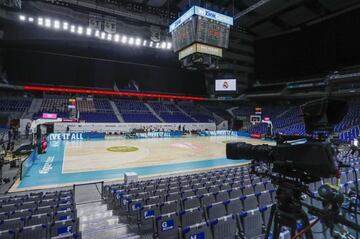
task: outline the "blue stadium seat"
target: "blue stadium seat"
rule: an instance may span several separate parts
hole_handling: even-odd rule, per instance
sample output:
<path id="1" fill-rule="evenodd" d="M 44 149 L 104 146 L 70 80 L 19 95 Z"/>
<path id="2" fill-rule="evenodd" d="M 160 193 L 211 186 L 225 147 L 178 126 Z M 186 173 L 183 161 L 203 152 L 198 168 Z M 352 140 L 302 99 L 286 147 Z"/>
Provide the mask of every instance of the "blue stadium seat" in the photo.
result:
<path id="1" fill-rule="evenodd" d="M 177 213 L 170 213 L 168 214 L 164 214 L 156 218 L 155 229 L 154 227 L 155 237 L 156 237 L 160 239 L 178 239 L 179 237 L 179 231 L 178 233 L 179 225 L 179 217 Z"/>
<path id="2" fill-rule="evenodd" d="M 216 239 L 235 239 L 237 235 L 237 230 L 236 219 L 234 215 L 229 215 L 215 219 L 210 222 L 213 234 L 213 238 Z"/>
<path id="3" fill-rule="evenodd" d="M 48 229 L 47 225 L 35 225 L 31 226 L 27 226 L 20 229 L 18 233 L 18 239 L 33 239 L 37 238 L 42 239 L 46 239 L 48 234 Z"/>
<path id="4" fill-rule="evenodd" d="M 202 222 L 183 228 L 182 231 L 182 239 L 202 239 L 200 238 L 209 239 L 213 239 L 210 225 L 206 222 Z"/>

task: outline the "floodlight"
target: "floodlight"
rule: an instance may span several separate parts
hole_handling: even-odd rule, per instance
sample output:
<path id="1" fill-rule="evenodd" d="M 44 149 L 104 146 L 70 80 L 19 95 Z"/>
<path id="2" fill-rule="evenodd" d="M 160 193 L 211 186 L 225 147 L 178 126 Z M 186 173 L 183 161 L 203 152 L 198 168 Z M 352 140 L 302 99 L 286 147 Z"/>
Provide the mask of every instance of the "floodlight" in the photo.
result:
<path id="1" fill-rule="evenodd" d="M 122 36 L 121 42 L 125 44 L 127 41 L 127 36 Z"/>
<path id="2" fill-rule="evenodd" d="M 99 30 L 96 30 L 95 32 L 95 36 L 98 37 L 100 36 L 100 34 Z"/>
<path id="3" fill-rule="evenodd" d="M 159 42 L 155 44 L 157 45 L 154 47 L 159 48 L 160 47 L 160 43 Z"/>
<path id="4" fill-rule="evenodd" d="M 45 27 L 51 27 L 51 19 L 47 18 L 45 20 Z"/>
<path id="5" fill-rule="evenodd" d="M 141 44 L 141 39 L 139 38 L 138 37 L 135 41 L 135 45 L 138 46 L 142 45 Z"/>
<path id="6" fill-rule="evenodd" d="M 54 27 L 55 29 L 59 29 L 60 27 L 60 22 L 57 20 L 55 20 L 54 23 Z"/>
<path id="7" fill-rule="evenodd" d="M 164 49 L 166 48 L 166 42 L 162 42 L 161 44 L 161 48 Z"/>
<path id="8" fill-rule="evenodd" d="M 77 31 L 78 34 L 82 35 L 83 33 L 83 27 L 82 26 L 78 26 Z"/>
<path id="9" fill-rule="evenodd" d="M 30 22 L 34 22 L 34 18 L 33 17 L 29 17 L 28 20 Z"/>
<path id="10" fill-rule="evenodd" d="M 146 46 L 147 45 L 147 41 L 145 39 L 143 42 L 143 46 Z"/>
<path id="11" fill-rule="evenodd" d="M 128 41 L 129 45 L 133 45 L 134 43 L 134 39 L 135 38 L 131 37 L 129 39 L 129 43 Z"/>
<path id="12" fill-rule="evenodd" d="M 20 15 L 19 18 L 21 21 L 25 21 L 26 19 L 27 18 L 23 15 Z"/>
<path id="13" fill-rule="evenodd" d="M 153 43 L 154 44 L 152 40 L 149 45 L 151 47 L 153 47 Z"/>
<path id="14" fill-rule="evenodd" d="M 100 38 L 103 39 L 105 39 L 106 35 L 106 33 L 105 32 L 101 32 Z"/>
<path id="15" fill-rule="evenodd" d="M 63 30 L 68 30 L 69 26 L 70 25 L 66 22 L 63 22 Z"/>
<path id="16" fill-rule="evenodd" d="M 87 36 L 91 36 L 92 32 L 92 29 L 90 28 L 86 28 L 86 34 Z"/>
<path id="17" fill-rule="evenodd" d="M 115 42 L 119 42 L 120 37 L 118 36 L 120 35 L 116 34 L 114 36 L 114 40 Z"/>
<path id="18" fill-rule="evenodd" d="M 42 26 L 43 24 L 43 18 L 38 18 L 38 25 Z"/>
<path id="19" fill-rule="evenodd" d="M 172 45 L 172 43 L 171 42 L 167 42 L 167 49 L 171 49 Z"/>
<path id="20" fill-rule="evenodd" d="M 112 39 L 112 34 L 108 34 L 107 36 L 107 40 L 111 41 Z"/>
<path id="21" fill-rule="evenodd" d="M 75 33 L 75 27 L 76 26 L 72 25 L 70 27 L 70 32 Z"/>

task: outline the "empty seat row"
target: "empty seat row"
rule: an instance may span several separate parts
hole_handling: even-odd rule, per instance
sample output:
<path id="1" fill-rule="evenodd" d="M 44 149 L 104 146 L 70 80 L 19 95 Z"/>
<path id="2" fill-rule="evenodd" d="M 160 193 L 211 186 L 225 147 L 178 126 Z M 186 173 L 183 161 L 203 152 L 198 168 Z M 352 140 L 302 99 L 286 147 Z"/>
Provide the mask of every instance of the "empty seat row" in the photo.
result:
<path id="1" fill-rule="evenodd" d="M 147 205 L 143 206 L 136 203 L 134 207 L 128 207 L 130 223 L 137 216 L 137 223 L 142 230 L 145 230 L 146 226 L 152 223 L 151 219 L 164 214 L 177 212 L 180 217 L 182 226 L 187 226 L 196 222 L 207 220 L 211 220 L 225 215 L 234 214 L 244 211 L 252 210 L 253 209 L 266 207 L 274 202 L 269 192 L 257 196 L 253 195 L 249 197 L 242 197 L 219 202 L 207 203 L 201 204 L 197 201 L 191 203 L 186 207 L 181 207 L 179 201 L 174 201 L 158 204 Z M 182 210 L 178 209 L 182 208 Z"/>
<path id="2" fill-rule="evenodd" d="M 24 222 L 20 219 L 10 219 L 13 221 L 8 224 L 13 229 L 6 229 L 0 228 L 0 238 L 5 239 L 29 239 L 57 238 L 80 238 L 79 228 L 79 224 L 78 220 L 72 219 L 68 219 L 54 222 L 50 224 L 41 224 L 29 226 L 25 226 Z"/>
<path id="3" fill-rule="evenodd" d="M 18 239 L 22 238 L 26 239 L 73 238 L 80 238 L 79 227 L 76 208 L 74 203 L 72 190 L 65 190 L 67 191 L 41 192 L 19 195 L 8 195 L 0 197 L 0 238 Z"/>
<path id="4" fill-rule="evenodd" d="M 63 201 L 48 200 L 37 202 L 28 202 L 12 204 L 4 204 L 0 206 L 0 213 L 9 213 L 15 211 L 27 209 L 29 209 L 35 212 L 38 208 L 42 208 L 48 206 L 53 207 L 55 211 L 56 210 L 60 210 L 57 208 L 62 207 L 69 207 L 73 205 L 73 201 L 67 199 Z"/>
<path id="5" fill-rule="evenodd" d="M 33 211 L 29 209 L 15 211 L 10 213 L 0 213 L 0 223 L 7 220 L 8 219 L 19 218 L 23 218 L 26 226 L 35 225 L 40 223 L 44 224 L 49 223 L 60 220 L 72 218 L 76 218 L 77 216 L 77 210 L 71 207 L 67 207 L 61 208 L 63 210 L 55 210 L 51 207 L 47 206 L 38 211 Z"/>
<path id="6" fill-rule="evenodd" d="M 260 182 L 260 183 L 244 185 L 242 181 L 235 181 L 230 183 L 223 181 L 215 184 L 201 184 L 197 183 L 192 185 L 187 185 L 163 188 L 159 187 L 155 189 L 154 186 L 145 187 L 144 189 L 135 188 L 129 189 L 112 188 L 111 190 L 104 193 L 104 197 L 105 197 L 108 203 L 112 203 L 119 194 L 131 196 L 133 198 L 144 198 L 152 196 L 165 196 L 172 193 L 180 193 L 182 197 L 197 195 L 201 195 L 205 193 L 217 192 L 225 190 L 240 189 L 243 195 L 251 194 L 260 192 L 266 190 L 274 189 L 274 185 L 270 181 Z"/>
<path id="7" fill-rule="evenodd" d="M 214 188 L 201 188 L 194 190 L 188 190 L 180 191 L 175 187 L 173 191 L 165 190 L 155 191 L 152 197 L 150 193 L 146 192 L 135 194 L 126 194 L 120 190 L 117 191 L 113 200 L 108 202 L 114 209 L 127 207 L 126 206 L 128 202 L 140 202 L 145 205 L 160 203 L 168 201 L 179 200 L 185 201 L 189 198 L 197 198 L 201 199 L 205 196 L 209 196 L 213 197 L 217 201 L 223 201 L 227 199 L 250 195 L 256 193 L 254 194 L 259 194 L 263 192 L 272 192 L 276 190 L 272 187 L 266 187 L 262 184 L 255 188 L 253 186 L 245 187 L 239 187 L 226 190 L 219 190 L 218 186 L 215 190 L 210 190 Z"/>
<path id="8" fill-rule="evenodd" d="M 72 199 L 73 193 L 72 195 L 72 190 L 67 190 L 65 191 L 45 192 L 46 193 L 41 192 L 37 193 L 32 193 L 23 195 L 5 196 L 1 196 L 0 199 L 1 204 L 6 202 L 10 202 L 12 201 L 17 202 L 24 201 L 22 202 L 29 201 L 36 201 L 49 199 L 53 199 L 67 197 L 71 197 Z"/>
<path id="9" fill-rule="evenodd" d="M 205 187 L 206 188 L 217 186 L 221 189 L 228 189 L 232 187 L 239 187 L 248 185 L 252 185 L 256 186 L 255 184 L 265 183 L 269 183 L 268 179 L 257 178 L 249 179 L 241 179 L 229 177 L 224 179 L 215 178 L 213 179 L 209 178 L 205 178 L 200 180 L 192 180 L 190 181 L 186 180 L 182 181 L 166 182 L 168 183 L 159 182 L 155 184 L 140 184 L 140 183 L 135 186 L 118 185 L 106 186 L 104 188 L 104 196 L 108 198 L 110 193 L 114 193 L 115 191 L 121 189 L 129 191 L 127 192 L 132 194 L 145 191 L 149 191 L 149 192 L 160 189 L 165 189 L 172 188 L 176 187 L 181 188 L 193 189 Z"/>
<path id="10" fill-rule="evenodd" d="M 231 238 L 236 238 L 242 235 L 246 238 L 252 238 L 263 234 L 266 222 L 270 210 L 267 210 L 271 207 L 265 207 L 261 209 L 254 209 L 254 210 L 227 215 L 217 218 L 211 220 L 201 221 L 188 226 L 181 226 L 182 220 L 178 213 L 173 213 L 165 214 L 155 218 L 154 221 L 153 228 L 154 238 L 163 239 L 161 238 L 173 239 L 184 238 L 188 239 L 193 238 L 212 238 L 216 239 Z"/>
<path id="11" fill-rule="evenodd" d="M 127 187 L 136 187 L 141 184 L 145 185 L 153 185 L 160 184 L 172 181 L 193 180 L 191 179 L 202 178 L 206 178 L 214 176 L 218 176 L 222 175 L 226 178 L 242 177 L 241 175 L 237 175 L 237 173 L 245 172 L 246 170 L 246 175 L 251 178 L 257 176 L 249 175 L 248 172 L 248 167 L 243 167 L 227 169 L 220 171 L 211 171 L 207 173 L 202 173 L 187 175 L 179 176 L 175 177 L 171 177 L 142 181 L 134 183 L 131 183 L 127 185 L 123 184 L 111 185 L 106 185 L 104 189 L 106 190 L 110 187 L 120 186 Z"/>

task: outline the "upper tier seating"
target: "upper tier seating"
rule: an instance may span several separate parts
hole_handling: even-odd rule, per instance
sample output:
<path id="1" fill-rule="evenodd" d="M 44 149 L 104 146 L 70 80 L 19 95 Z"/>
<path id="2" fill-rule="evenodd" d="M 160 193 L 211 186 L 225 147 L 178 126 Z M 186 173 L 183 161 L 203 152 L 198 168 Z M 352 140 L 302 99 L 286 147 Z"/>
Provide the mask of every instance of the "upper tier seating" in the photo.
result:
<path id="1" fill-rule="evenodd" d="M 232 110 L 232 112 L 234 115 L 235 116 L 244 116 L 248 117 L 250 115 L 254 114 L 255 108 L 256 107 L 250 106 L 240 106 Z"/>
<path id="2" fill-rule="evenodd" d="M 31 104 L 31 99 L 21 98 L 0 98 L 0 111 L 3 112 L 24 112 Z"/>
<path id="3" fill-rule="evenodd" d="M 92 100 L 80 100 L 78 101 L 77 102 L 77 109 L 81 112 L 96 112 L 96 107 L 95 109 L 94 101 Z"/>
<path id="4" fill-rule="evenodd" d="M 205 123 L 214 122 L 214 119 L 210 112 L 208 111 L 204 108 L 200 108 L 190 102 L 179 102 L 179 106 L 189 115 L 198 122 Z"/>
<path id="5" fill-rule="evenodd" d="M 80 238 L 79 227 L 79 222 L 73 196 L 72 190 L 65 191 L 41 192 L 12 196 L 0 196 L 0 238 L 13 239 L 17 238 L 22 239 L 26 239 L 57 238 L 61 236 L 68 238 Z"/>
<path id="6" fill-rule="evenodd" d="M 42 113 L 56 113 L 58 118 L 67 118 L 69 117 L 69 113 L 68 104 L 69 106 L 68 98 L 59 97 L 54 95 L 55 96 L 51 96 L 51 98 L 43 98 L 40 108 L 39 112 L 35 113 L 32 117 L 33 119 L 37 119 L 42 117 Z"/>
<path id="7" fill-rule="evenodd" d="M 86 100 L 78 100 L 77 103 L 77 110 L 80 111 L 80 120 L 84 120 L 85 122 L 104 123 L 115 123 L 119 122 L 118 118 L 116 116 L 113 111 L 111 106 L 109 100 L 105 99 L 94 99 L 88 100 L 84 99 Z"/>
<path id="8" fill-rule="evenodd" d="M 215 113 L 215 114 L 223 119 L 228 120 L 232 118 L 231 114 L 228 112 L 227 112 L 226 108 L 213 105 L 205 105 L 206 108 L 211 112 Z"/>
<path id="9" fill-rule="evenodd" d="M 149 102 L 148 104 L 152 107 L 155 112 L 166 122 L 171 123 L 190 123 L 195 122 L 194 120 L 179 110 L 173 102 Z"/>
<path id="10" fill-rule="evenodd" d="M 284 127 L 286 123 L 287 122 L 294 117 L 296 111 L 291 111 L 291 110 L 282 116 L 283 118 L 277 118 L 279 114 L 283 113 L 286 109 L 286 107 L 282 106 L 278 106 L 276 107 L 262 107 L 262 117 L 270 117 L 274 127 L 275 129 L 278 125 L 280 127 Z M 266 133 L 267 129 L 267 124 L 265 123 L 260 123 L 253 126 L 248 129 L 248 132 L 253 133 L 263 134 Z M 294 121 L 296 120 L 292 120 L 290 121 Z"/>
<path id="11" fill-rule="evenodd" d="M 300 107 L 293 107 L 289 110 L 285 111 L 279 115 L 273 112 L 270 114 L 274 115 L 271 118 L 273 125 L 273 132 L 276 133 L 288 134 L 299 135 L 306 135 L 305 128 L 302 113 Z M 349 108 L 348 112 L 341 122 L 334 126 L 334 133 L 339 133 L 339 137 L 342 142 L 348 142 L 354 139 L 360 135 L 360 101 L 353 100 L 349 102 Z M 249 133 L 258 133 L 262 134 L 266 133 L 267 128 L 267 124 L 263 123 L 260 123 L 248 129 Z"/>
<path id="12" fill-rule="evenodd" d="M 40 108 L 40 112 L 52 113 L 65 112 L 69 112 L 69 111 L 68 107 L 69 103 L 67 98 L 44 98 L 42 101 L 41 107 Z"/>
<path id="13" fill-rule="evenodd" d="M 84 112 L 80 113 L 80 120 L 84 120 L 85 122 L 102 123 L 115 123 L 119 122 L 115 114 L 113 113 L 107 113 L 87 112 Z"/>
<path id="14" fill-rule="evenodd" d="M 160 121 L 157 117 L 150 112 L 150 111 L 142 101 L 134 100 L 114 100 L 115 103 L 125 122 L 136 122 L 140 123 L 144 122 L 155 123 L 159 123 Z"/>

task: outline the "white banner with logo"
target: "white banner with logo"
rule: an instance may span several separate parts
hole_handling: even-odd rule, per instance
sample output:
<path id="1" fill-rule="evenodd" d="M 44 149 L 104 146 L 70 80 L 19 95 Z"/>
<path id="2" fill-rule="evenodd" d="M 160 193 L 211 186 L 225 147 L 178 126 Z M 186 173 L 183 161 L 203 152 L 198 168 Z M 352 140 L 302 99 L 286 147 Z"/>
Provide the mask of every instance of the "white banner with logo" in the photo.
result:
<path id="1" fill-rule="evenodd" d="M 156 130 L 162 131 L 179 130 L 179 127 L 182 131 L 184 127 L 186 131 L 187 130 L 216 130 L 216 126 L 215 123 L 82 123 L 64 122 L 59 123 L 54 123 L 54 133 L 63 133 L 67 132 L 67 126 L 70 132 L 94 132 L 117 133 L 127 133 L 131 132 L 135 129 L 140 129 L 158 131 Z"/>

